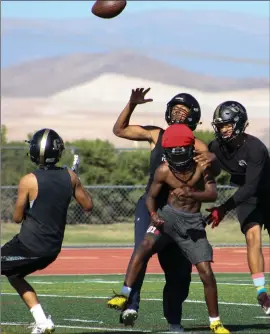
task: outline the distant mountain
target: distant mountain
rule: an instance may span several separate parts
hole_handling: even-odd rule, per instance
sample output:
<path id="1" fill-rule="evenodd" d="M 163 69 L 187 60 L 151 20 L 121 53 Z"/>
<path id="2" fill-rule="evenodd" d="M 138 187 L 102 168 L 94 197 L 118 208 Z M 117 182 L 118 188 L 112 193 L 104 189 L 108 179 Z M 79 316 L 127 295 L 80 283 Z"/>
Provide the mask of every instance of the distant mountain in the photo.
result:
<path id="1" fill-rule="evenodd" d="M 224 76 L 237 78 L 254 77 L 268 77 L 269 71 L 269 20 L 242 14 L 212 11 L 148 11 L 141 13 L 124 13 L 113 20 L 101 20 L 90 14 L 88 19 L 46 20 L 1 19 L 1 37 L 2 55 L 1 64 L 3 68 L 24 62 L 43 58 L 64 56 L 76 53 L 94 53 L 115 52 L 121 50 L 129 50 L 186 70 L 212 76 Z"/>
<path id="2" fill-rule="evenodd" d="M 187 87 L 193 89 L 216 92 L 230 90 L 242 90 L 256 88 L 269 88 L 269 79 L 264 78 L 232 79 L 210 76 L 188 71 L 136 53 L 130 52 L 115 53 L 95 54 L 77 54 L 61 57 L 47 58 L 39 60 L 30 61 L 19 65 L 3 69 L 1 75 L 1 92 L 2 96 L 22 97 L 46 97 L 75 86 L 91 81 L 104 73 L 111 73 L 124 75 L 128 77 L 134 77 L 170 85 Z"/>

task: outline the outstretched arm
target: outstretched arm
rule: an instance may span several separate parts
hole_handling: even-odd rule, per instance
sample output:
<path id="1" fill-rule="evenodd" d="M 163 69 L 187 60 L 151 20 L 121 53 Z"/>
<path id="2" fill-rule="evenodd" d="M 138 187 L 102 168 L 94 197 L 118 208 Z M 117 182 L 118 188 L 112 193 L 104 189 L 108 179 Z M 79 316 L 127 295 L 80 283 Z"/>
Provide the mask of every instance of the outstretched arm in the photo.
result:
<path id="1" fill-rule="evenodd" d="M 145 99 L 145 95 L 149 92 L 150 88 L 146 89 L 147 90 L 136 88 L 138 89 L 133 90 L 129 101 L 119 116 L 113 128 L 113 133 L 118 137 L 119 137 L 131 140 L 142 141 L 149 141 L 150 143 L 153 141 L 152 136 L 152 131 L 160 130 L 160 128 L 153 126 L 149 126 L 131 125 L 129 124 L 130 118 L 134 110 L 138 104 L 142 104 L 153 101 L 150 99 Z"/>

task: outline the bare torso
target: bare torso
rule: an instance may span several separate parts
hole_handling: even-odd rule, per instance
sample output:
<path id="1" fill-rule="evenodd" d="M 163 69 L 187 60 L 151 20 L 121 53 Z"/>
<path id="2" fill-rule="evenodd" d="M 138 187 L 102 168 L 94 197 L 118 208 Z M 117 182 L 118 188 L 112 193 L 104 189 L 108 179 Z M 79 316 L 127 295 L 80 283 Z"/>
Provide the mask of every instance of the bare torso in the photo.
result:
<path id="1" fill-rule="evenodd" d="M 185 212 L 194 213 L 199 212 L 201 207 L 201 202 L 197 201 L 191 197 L 183 196 L 176 196 L 171 192 L 176 189 L 182 190 L 186 192 L 193 190 L 194 191 L 204 191 L 205 184 L 201 168 L 197 165 L 194 165 L 194 168 L 190 171 L 184 174 L 180 173 L 172 172 L 169 168 L 167 164 L 164 164 L 164 168 L 168 168 L 165 182 L 169 185 L 170 191 L 167 203 L 171 206 L 176 209 L 180 209 Z"/>

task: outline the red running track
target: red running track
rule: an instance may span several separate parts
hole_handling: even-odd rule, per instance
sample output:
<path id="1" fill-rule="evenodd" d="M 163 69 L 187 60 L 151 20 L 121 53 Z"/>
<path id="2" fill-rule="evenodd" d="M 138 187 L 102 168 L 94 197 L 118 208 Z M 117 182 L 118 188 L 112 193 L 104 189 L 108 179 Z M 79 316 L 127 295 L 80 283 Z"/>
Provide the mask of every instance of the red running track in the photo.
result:
<path id="1" fill-rule="evenodd" d="M 56 261 L 45 269 L 33 274 L 37 275 L 75 274 L 124 274 L 133 249 L 123 248 L 93 248 L 89 249 L 63 249 Z M 214 257 L 213 270 L 217 273 L 248 273 L 249 271 L 246 258 L 246 248 L 231 248 L 214 248 Z M 149 262 L 147 270 L 148 273 L 162 273 L 162 269 L 161 269 L 156 255 L 154 255 Z M 265 261 L 265 272 L 270 272 L 270 247 L 263 249 Z M 192 271 L 196 271 L 194 267 Z"/>

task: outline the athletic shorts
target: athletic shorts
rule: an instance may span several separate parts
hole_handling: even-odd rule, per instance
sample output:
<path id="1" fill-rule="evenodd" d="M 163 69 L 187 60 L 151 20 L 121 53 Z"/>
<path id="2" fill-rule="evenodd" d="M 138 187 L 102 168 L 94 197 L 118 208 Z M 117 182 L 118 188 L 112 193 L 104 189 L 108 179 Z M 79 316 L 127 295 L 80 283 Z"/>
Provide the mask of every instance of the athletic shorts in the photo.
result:
<path id="1" fill-rule="evenodd" d="M 237 215 L 241 228 L 242 233 L 245 234 L 252 227 L 256 225 L 261 225 L 259 226 L 266 228 L 270 235 L 270 207 L 269 196 L 267 196 L 263 199 L 259 199 L 254 197 L 236 207 L 236 211 Z"/>
<path id="2" fill-rule="evenodd" d="M 44 269 L 56 259 L 58 254 L 54 255 L 46 256 L 38 256 L 32 253 L 19 239 L 17 234 L 13 239 L 6 243 L 1 249 L 1 275 L 4 275 L 8 277 L 13 276 L 21 277 L 22 278 L 38 270 Z"/>
<path id="3" fill-rule="evenodd" d="M 160 233 L 154 226 L 150 226 L 147 233 L 155 236 L 155 247 L 164 247 L 167 243 L 175 242 L 189 261 L 194 265 L 195 265 L 201 262 L 213 262 L 213 250 L 207 239 L 205 228 L 205 224 L 201 213 L 186 213 L 182 211 L 174 209 L 168 205 L 158 210 L 159 216 L 164 219 L 165 222 Z"/>

